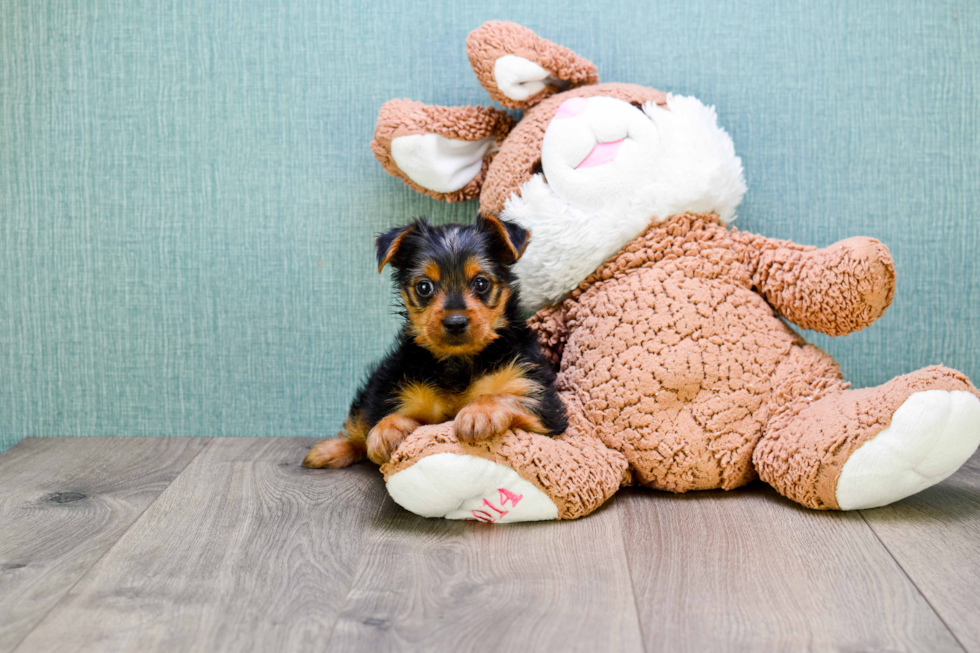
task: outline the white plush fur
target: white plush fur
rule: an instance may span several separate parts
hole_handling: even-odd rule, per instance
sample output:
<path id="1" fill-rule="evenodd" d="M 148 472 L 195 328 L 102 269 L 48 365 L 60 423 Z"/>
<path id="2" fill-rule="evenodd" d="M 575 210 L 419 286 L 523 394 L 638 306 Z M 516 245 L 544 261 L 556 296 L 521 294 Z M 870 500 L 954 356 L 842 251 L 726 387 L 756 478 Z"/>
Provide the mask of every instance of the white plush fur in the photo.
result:
<path id="1" fill-rule="evenodd" d="M 539 65 L 525 58 L 515 55 L 505 55 L 497 59 L 494 63 L 494 80 L 499 90 L 507 97 L 516 101 L 522 101 L 544 89 L 548 83 L 556 81 L 550 73 Z"/>
<path id="2" fill-rule="evenodd" d="M 436 134 L 417 134 L 398 137 L 392 140 L 391 153 L 397 165 L 410 179 L 426 189 L 442 193 L 450 193 L 465 187 L 482 169 L 484 156 L 496 146 L 494 138 L 490 137 L 474 141 L 466 141 L 450 139 Z"/>
<path id="3" fill-rule="evenodd" d="M 970 392 L 958 391 L 927 390 L 913 394 L 894 412 L 890 425 L 864 444 L 847 459 L 837 483 L 836 497 L 841 510 L 863 509 L 884 506 L 914 494 L 947 478 L 972 456 L 980 444 L 980 400 Z"/>
<path id="4" fill-rule="evenodd" d="M 554 502 L 544 493 L 510 468 L 479 457 L 449 453 L 440 453 L 423 458 L 411 466 L 391 476 L 387 482 L 387 489 L 394 502 L 419 516 L 486 521 L 501 523 L 558 519 L 558 509 Z"/>
<path id="5" fill-rule="evenodd" d="M 613 98 L 590 98 L 587 110 L 570 118 L 555 118 L 548 127 L 542 151 L 543 174 L 535 175 L 507 200 L 502 216 L 532 230 L 531 243 L 514 268 L 522 285 L 523 306 L 529 310 L 556 303 L 651 223 L 687 211 L 718 214 L 722 220 L 730 221 L 746 190 L 741 161 L 728 134 L 717 125 L 715 110 L 692 97 L 670 95 L 666 110 L 650 102 L 641 110 Z M 593 168 L 575 169 L 596 143 L 613 141 L 626 138 L 614 162 Z"/>

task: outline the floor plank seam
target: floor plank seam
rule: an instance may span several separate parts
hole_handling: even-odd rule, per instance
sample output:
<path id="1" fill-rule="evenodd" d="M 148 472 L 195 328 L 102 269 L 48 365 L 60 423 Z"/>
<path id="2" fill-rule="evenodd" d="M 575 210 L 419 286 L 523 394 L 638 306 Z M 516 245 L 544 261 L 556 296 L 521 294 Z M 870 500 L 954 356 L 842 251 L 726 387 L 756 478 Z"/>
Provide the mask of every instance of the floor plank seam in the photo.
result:
<path id="1" fill-rule="evenodd" d="M 874 527 L 867 519 L 863 510 L 858 510 L 857 512 L 873 534 L 898 567 L 944 626 L 956 642 L 965 653 L 972 653 L 960 639 L 957 634 L 946 621 L 943 616 L 933 604 L 904 567 L 884 541 L 880 538 Z"/>
<path id="2" fill-rule="evenodd" d="M 67 590 L 63 596 L 43 615 L 31 629 L 26 632 L 22 638 L 10 649 L 11 653 L 18 653 L 20 648 L 30 635 L 43 625 L 47 618 L 67 600 L 72 590 L 79 585 L 98 564 L 112 551 L 125 536 L 140 520 L 150 507 L 154 505 L 159 499 L 200 455 L 212 445 L 215 439 L 209 438 L 205 445 L 189 459 L 187 463 L 160 492 L 139 514 L 132 522 L 119 536 L 114 543 L 103 552 Z"/>
<path id="3" fill-rule="evenodd" d="M 365 557 L 367 548 L 365 545 L 373 530 L 375 524 L 384 506 L 385 502 L 383 499 L 379 504 L 375 515 L 371 522 L 371 527 L 367 530 L 361 543 L 361 550 L 353 567 L 353 571 L 344 595 L 344 601 L 341 605 L 324 645 L 323 650 L 328 650 L 338 624 L 349 601 L 349 597 L 355 583 L 360 566 Z"/>
<path id="4" fill-rule="evenodd" d="M 618 496 L 614 496 L 613 499 L 620 525 L 620 537 L 619 541 L 621 546 L 629 577 L 631 593 L 633 598 L 637 626 L 641 639 L 642 648 L 645 652 L 648 650 L 646 633 L 643 627 L 640 615 L 640 609 L 633 576 L 633 571 L 625 543 L 625 523 L 623 517 L 623 503 Z"/>

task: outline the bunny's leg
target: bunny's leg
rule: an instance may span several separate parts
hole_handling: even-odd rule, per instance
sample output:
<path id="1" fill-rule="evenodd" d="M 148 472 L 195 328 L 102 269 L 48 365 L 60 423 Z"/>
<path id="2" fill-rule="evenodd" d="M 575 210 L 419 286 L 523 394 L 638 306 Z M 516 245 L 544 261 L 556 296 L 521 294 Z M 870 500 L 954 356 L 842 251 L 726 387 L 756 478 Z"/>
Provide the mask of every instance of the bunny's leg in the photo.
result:
<path id="1" fill-rule="evenodd" d="M 595 510 L 628 480 L 627 463 L 623 455 L 608 448 L 592 435 L 577 403 L 565 396 L 570 428 L 562 436 L 552 437 L 513 429 L 497 437 L 470 443 L 459 442 L 452 423 L 420 427 L 397 448 L 389 462 L 382 467 L 389 493 L 399 505 L 421 516 L 506 523 L 510 522 L 578 518 Z"/>
<path id="2" fill-rule="evenodd" d="M 849 510 L 885 506 L 940 482 L 957 470 L 980 446 L 980 394 L 963 374 L 941 366 L 929 367 L 896 378 L 880 386 L 857 390 L 849 389 L 832 359 L 818 348 L 810 345 L 796 347 L 777 372 L 766 430 L 752 457 L 760 477 L 782 494 L 810 508 Z"/>

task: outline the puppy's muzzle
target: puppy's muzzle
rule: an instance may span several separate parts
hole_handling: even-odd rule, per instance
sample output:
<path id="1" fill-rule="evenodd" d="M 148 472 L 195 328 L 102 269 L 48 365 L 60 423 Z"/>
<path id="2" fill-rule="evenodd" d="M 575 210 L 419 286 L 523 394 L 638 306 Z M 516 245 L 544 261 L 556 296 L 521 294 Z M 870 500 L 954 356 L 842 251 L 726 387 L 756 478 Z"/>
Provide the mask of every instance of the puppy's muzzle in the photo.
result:
<path id="1" fill-rule="evenodd" d="M 465 315 L 456 313 L 458 314 L 452 314 L 444 318 L 442 322 L 444 330 L 451 336 L 459 336 L 465 333 L 469 325 L 469 320 Z"/>

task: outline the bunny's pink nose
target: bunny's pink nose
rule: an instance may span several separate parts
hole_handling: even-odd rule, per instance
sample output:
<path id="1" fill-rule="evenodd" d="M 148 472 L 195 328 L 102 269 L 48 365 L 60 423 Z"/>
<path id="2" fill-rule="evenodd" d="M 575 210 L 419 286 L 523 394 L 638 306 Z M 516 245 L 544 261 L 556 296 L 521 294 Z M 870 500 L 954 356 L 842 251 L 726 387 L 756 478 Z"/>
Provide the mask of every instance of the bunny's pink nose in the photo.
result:
<path id="1" fill-rule="evenodd" d="M 556 119 L 572 118 L 584 112 L 588 103 L 588 99 L 579 97 L 580 98 L 572 98 L 565 101 L 560 105 L 555 116 Z"/>

